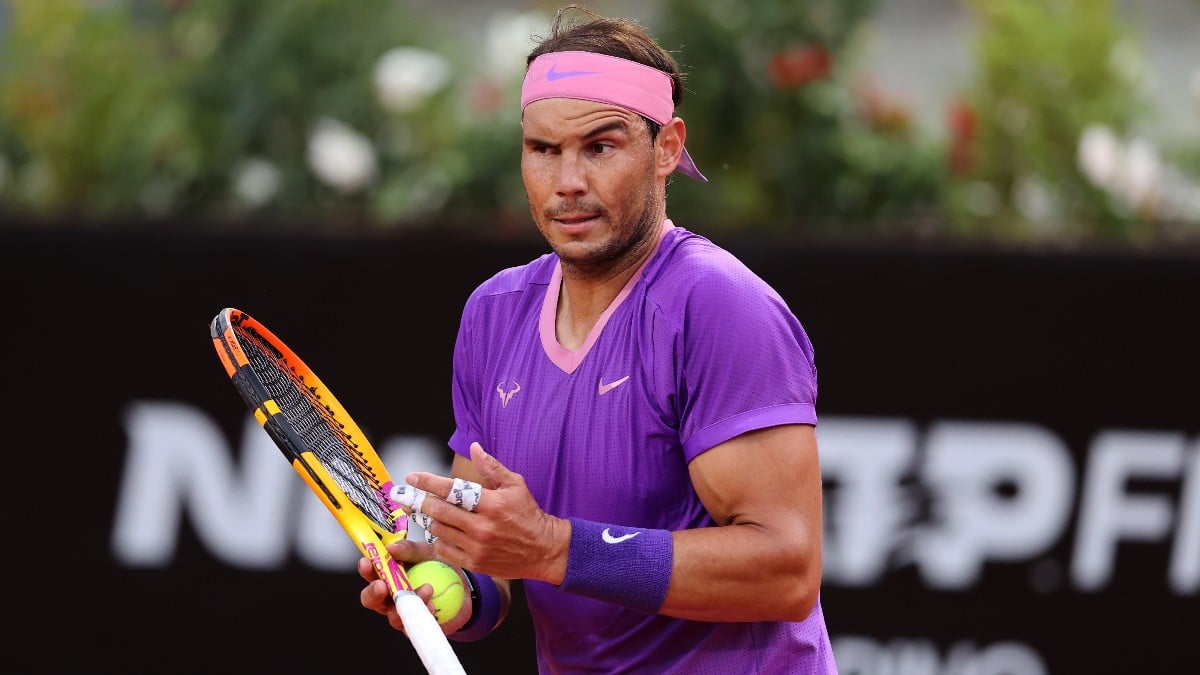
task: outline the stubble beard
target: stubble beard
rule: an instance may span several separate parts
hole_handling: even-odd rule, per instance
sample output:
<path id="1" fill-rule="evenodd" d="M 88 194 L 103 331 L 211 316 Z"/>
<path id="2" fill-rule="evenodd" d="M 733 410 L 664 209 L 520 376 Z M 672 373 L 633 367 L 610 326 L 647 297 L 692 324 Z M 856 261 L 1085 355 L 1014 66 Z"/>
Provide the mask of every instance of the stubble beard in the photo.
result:
<path id="1" fill-rule="evenodd" d="M 562 262 L 565 272 L 583 276 L 591 276 L 615 274 L 626 269 L 633 264 L 641 261 L 642 256 L 635 253 L 641 247 L 651 246 L 661 222 L 662 206 L 654 191 L 653 172 L 652 166 L 648 171 L 647 188 L 644 192 L 641 207 L 620 223 L 616 223 L 612 230 L 613 236 L 599 243 L 580 250 L 576 242 L 556 243 L 546 236 L 547 241 Z M 590 209 L 597 212 L 607 219 L 610 215 L 607 209 Z M 554 212 L 543 212 L 540 216 L 544 221 L 552 218 Z M 534 212 L 535 222 L 540 215 Z"/>

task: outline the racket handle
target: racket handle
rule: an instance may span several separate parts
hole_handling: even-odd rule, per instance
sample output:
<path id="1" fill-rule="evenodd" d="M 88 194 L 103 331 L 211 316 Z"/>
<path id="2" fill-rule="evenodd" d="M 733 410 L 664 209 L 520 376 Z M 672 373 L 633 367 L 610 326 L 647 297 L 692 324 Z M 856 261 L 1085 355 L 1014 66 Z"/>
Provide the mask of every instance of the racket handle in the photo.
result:
<path id="1" fill-rule="evenodd" d="M 406 633 L 418 654 L 421 661 L 430 675 L 465 675 L 463 668 L 436 619 L 418 595 L 411 591 L 399 591 L 394 595 L 393 599 Z"/>

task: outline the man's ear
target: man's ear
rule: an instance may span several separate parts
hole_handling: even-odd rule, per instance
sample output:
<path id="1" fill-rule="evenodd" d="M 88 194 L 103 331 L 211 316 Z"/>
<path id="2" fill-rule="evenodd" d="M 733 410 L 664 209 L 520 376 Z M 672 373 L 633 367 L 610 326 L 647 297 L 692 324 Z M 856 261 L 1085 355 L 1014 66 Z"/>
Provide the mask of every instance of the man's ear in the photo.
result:
<path id="1" fill-rule="evenodd" d="M 656 175 L 660 177 L 667 177 L 673 173 L 681 158 L 686 138 L 686 127 L 684 121 L 678 117 L 674 117 L 662 126 L 655 142 L 655 157 Z"/>

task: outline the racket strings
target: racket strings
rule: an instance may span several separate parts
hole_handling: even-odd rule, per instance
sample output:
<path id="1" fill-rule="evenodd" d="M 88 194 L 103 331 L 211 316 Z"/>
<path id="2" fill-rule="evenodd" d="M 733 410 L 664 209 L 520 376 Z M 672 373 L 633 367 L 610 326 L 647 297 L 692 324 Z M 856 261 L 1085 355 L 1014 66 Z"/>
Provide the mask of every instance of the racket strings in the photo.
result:
<path id="1" fill-rule="evenodd" d="M 377 474 L 358 449 L 358 444 L 345 430 L 345 426 L 327 405 L 322 403 L 315 387 L 311 387 L 292 369 L 285 356 L 253 329 L 244 325 L 238 327 L 237 333 L 253 372 L 307 448 L 315 454 L 322 465 L 334 478 L 340 488 L 361 511 L 386 532 L 395 532 L 395 520 Z"/>

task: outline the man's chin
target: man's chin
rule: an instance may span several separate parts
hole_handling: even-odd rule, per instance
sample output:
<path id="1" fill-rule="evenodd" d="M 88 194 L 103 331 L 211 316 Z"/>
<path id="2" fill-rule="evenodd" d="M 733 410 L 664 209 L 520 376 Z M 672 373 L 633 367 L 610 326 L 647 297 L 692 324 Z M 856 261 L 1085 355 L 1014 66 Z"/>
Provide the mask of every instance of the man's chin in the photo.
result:
<path id="1" fill-rule="evenodd" d="M 569 241 L 559 241 L 552 243 L 552 249 L 563 263 L 580 270 L 589 270 L 602 268 L 607 264 L 611 263 L 611 256 L 602 243 L 591 241 L 571 240 Z"/>

